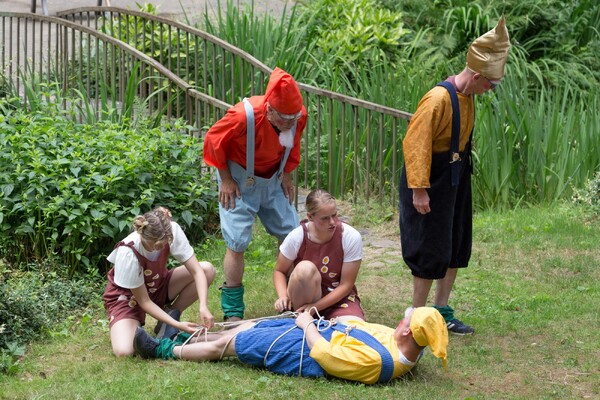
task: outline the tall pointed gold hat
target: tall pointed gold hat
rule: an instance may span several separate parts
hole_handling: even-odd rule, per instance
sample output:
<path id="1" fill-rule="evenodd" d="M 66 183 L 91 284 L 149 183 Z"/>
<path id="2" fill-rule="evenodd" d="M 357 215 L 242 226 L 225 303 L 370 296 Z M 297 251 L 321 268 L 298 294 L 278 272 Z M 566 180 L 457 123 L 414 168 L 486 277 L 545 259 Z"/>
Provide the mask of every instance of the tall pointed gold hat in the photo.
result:
<path id="1" fill-rule="evenodd" d="M 468 50 L 467 57 L 467 67 L 473 71 L 481 74 L 491 80 L 500 80 L 503 78 L 505 65 L 508 57 L 508 52 L 511 46 L 505 20 L 502 15 L 495 28 L 486 33 L 473 41 Z"/>

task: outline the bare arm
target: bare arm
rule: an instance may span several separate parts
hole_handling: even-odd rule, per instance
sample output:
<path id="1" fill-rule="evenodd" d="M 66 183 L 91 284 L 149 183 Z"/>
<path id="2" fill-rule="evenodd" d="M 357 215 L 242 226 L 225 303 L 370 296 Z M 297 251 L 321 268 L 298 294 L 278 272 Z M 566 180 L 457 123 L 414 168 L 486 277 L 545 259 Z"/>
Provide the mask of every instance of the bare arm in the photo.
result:
<path id="1" fill-rule="evenodd" d="M 208 284 L 205 273 L 195 255 L 194 255 L 184 263 L 184 265 L 194 279 L 198 295 L 199 309 L 201 324 L 208 329 L 212 328 L 214 324 L 214 318 L 208 308 Z"/>
<path id="2" fill-rule="evenodd" d="M 285 171 L 282 175 L 282 181 L 281 183 L 284 195 L 288 198 L 290 205 L 294 200 L 294 194 L 295 188 L 293 183 L 291 177 L 290 173 L 285 173 Z"/>
<path id="3" fill-rule="evenodd" d="M 140 306 L 145 312 L 161 322 L 166 323 L 180 330 L 190 333 L 194 333 L 198 328 L 198 324 L 183 321 L 183 323 L 174 319 L 169 315 L 160 307 L 149 298 L 145 284 L 143 284 L 137 288 L 131 289 L 132 292 L 136 300 Z"/>
<path id="4" fill-rule="evenodd" d="M 287 278 L 290 270 L 293 264 L 293 261 L 288 259 L 279 252 L 273 275 L 273 281 L 278 298 L 275 303 L 275 309 L 279 312 L 292 309 L 292 304 L 287 294 Z"/>
<path id="5" fill-rule="evenodd" d="M 305 338 L 307 342 L 308 348 L 312 349 L 314 345 L 322 336 L 317 329 L 314 323 L 313 324 L 314 319 L 308 310 L 299 314 L 295 321 L 296 326 L 304 330 L 305 334 Z"/>

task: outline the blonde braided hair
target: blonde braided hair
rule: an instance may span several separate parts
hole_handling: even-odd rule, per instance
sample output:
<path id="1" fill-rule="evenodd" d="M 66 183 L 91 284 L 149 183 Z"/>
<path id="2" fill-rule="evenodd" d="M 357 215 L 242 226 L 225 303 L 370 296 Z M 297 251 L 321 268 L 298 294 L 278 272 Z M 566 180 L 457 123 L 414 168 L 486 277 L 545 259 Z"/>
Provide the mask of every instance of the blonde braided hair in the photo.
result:
<path id="1" fill-rule="evenodd" d="M 146 241 L 154 243 L 165 241 L 170 243 L 173 239 L 173 235 L 171 225 L 171 213 L 166 207 L 158 207 L 153 210 L 141 215 L 136 216 L 133 222 L 133 230 L 139 234 Z"/>

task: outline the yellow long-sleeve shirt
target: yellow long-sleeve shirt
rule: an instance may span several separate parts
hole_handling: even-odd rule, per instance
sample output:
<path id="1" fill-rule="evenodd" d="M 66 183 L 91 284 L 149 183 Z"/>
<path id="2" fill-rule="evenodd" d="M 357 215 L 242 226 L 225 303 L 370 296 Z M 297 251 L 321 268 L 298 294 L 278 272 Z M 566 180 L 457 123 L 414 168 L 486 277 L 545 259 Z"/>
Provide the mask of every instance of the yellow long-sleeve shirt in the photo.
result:
<path id="1" fill-rule="evenodd" d="M 340 332 L 336 331 L 332 334 L 330 342 L 322 338 L 315 343 L 310 353 L 310 357 L 316 360 L 323 369 L 329 374 L 336 377 L 371 384 L 377 383 L 382 367 L 381 355 L 375 349 L 352 337 Z M 399 361 L 400 353 L 393 335 L 395 330 L 382 325 L 353 320 L 344 324 L 360 329 L 369 333 L 389 351 L 394 361 L 394 370 L 392 379 L 402 375 L 413 369 L 413 365 L 405 365 Z"/>
<path id="2" fill-rule="evenodd" d="M 450 96 L 445 88 L 436 86 L 423 96 L 409 124 L 407 133 L 403 141 L 403 148 L 408 186 L 410 188 L 430 188 L 431 159 L 433 154 L 449 152 L 452 129 L 452 108 Z M 460 130 L 459 151 L 464 150 L 474 125 L 474 97 L 457 92 L 459 104 L 461 126 Z"/>

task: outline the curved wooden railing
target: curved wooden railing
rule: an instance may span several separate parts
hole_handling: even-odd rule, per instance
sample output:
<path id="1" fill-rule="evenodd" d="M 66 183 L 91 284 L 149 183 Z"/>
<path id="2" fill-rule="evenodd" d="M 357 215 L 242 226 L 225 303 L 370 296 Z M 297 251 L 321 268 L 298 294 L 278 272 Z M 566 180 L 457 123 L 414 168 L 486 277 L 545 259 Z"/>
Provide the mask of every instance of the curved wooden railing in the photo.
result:
<path id="1" fill-rule="evenodd" d="M 158 96 L 151 109 L 156 110 L 163 108 L 167 117 L 181 117 L 187 119 L 196 135 L 201 136 L 229 106 L 248 96 L 264 92 L 271 69 L 249 54 L 206 32 L 159 16 L 111 7 L 84 7 L 60 12 L 61 24 L 53 18 L 22 14 L 2 15 L 2 28 L 7 18 L 15 28 L 12 19 L 28 19 L 30 27 L 23 31 L 31 36 L 26 42 L 39 43 L 52 37 L 49 29 L 43 28 L 43 23 L 61 26 L 62 34 L 56 33 L 58 50 L 55 65 L 61 65 L 58 60 L 78 59 L 77 64 L 95 67 L 85 73 L 79 71 L 79 80 L 86 83 L 87 92 L 97 94 L 98 90 L 92 85 L 101 78 L 111 83 L 111 93 L 122 93 L 127 86 L 127 72 L 133 71 L 127 58 L 134 58 L 165 79 L 159 87 L 146 73 L 138 90 L 141 97 L 154 93 L 153 89 L 166 87 L 162 96 Z M 298 185 L 307 188 L 322 187 L 343 198 L 350 193 L 355 202 L 358 194 L 368 200 L 375 195 L 381 201 L 385 198 L 395 205 L 401 157 L 400 132 L 404 131 L 411 114 L 402 111 L 299 83 L 309 118 L 303 141 L 303 156 L 295 177 Z M 8 63 L 9 75 L 13 72 L 13 63 Z M 100 57 L 99 62 L 93 62 L 92 57 Z M 107 74 L 103 76 L 97 75 L 100 70 Z M 54 59 L 47 52 L 46 59 Z M 39 75 L 43 70 L 40 61 Z M 126 59 L 120 61 L 122 54 Z"/>
<path id="2" fill-rule="evenodd" d="M 199 91 L 154 59 L 119 40 L 93 29 L 60 18 L 24 13 L 0 13 L 0 30 L 4 39 L 0 49 L 0 63 L 3 67 L 3 72 L 14 92 L 23 96 L 26 105 L 34 100 L 24 86 L 28 80 L 48 85 L 57 82 L 61 85 L 63 98 L 68 99 L 69 107 L 80 108 L 87 102 L 95 109 L 97 116 L 101 117 L 100 105 L 108 101 L 115 108 L 123 107 L 132 91 L 141 99 L 149 99 L 143 111 L 149 113 L 160 112 L 168 118 L 183 117 L 199 126 L 209 126 L 226 112 L 230 105 Z M 178 97 L 187 99 L 181 104 L 173 100 Z"/>

